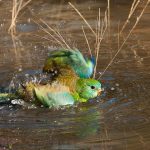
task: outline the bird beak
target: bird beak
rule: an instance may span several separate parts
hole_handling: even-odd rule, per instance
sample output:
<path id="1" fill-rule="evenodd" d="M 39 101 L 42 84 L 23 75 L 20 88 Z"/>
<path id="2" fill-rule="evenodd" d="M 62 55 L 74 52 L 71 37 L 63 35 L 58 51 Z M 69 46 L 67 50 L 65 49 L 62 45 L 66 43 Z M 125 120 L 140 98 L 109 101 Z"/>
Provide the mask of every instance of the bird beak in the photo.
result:
<path id="1" fill-rule="evenodd" d="M 98 95 L 99 97 L 102 91 L 102 89 L 98 89 Z"/>

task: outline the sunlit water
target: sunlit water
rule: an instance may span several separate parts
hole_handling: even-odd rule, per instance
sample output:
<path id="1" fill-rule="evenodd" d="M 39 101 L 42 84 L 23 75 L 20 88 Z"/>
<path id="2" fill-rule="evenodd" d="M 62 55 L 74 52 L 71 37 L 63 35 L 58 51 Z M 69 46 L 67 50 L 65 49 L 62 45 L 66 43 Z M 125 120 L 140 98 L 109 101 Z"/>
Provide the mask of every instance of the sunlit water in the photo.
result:
<path id="1" fill-rule="evenodd" d="M 104 91 L 101 96 L 96 99 L 92 100 L 88 103 L 63 109 L 56 110 L 43 108 L 35 109 L 24 109 L 19 106 L 4 105 L 0 106 L 0 150 L 8 149 L 19 150 L 26 150 L 75 149 L 88 149 L 97 150 L 101 149 L 112 150 L 130 149 L 134 150 L 149 149 L 150 145 L 150 108 L 150 69 L 149 65 L 150 61 L 149 41 L 150 37 L 150 30 L 149 26 L 150 22 L 150 7 L 148 7 L 141 21 L 112 65 L 100 79 L 103 85 Z M 7 33 L 11 19 L 11 1 L 2 0 L 0 3 L 0 12 L 1 16 L 0 21 L 0 83 L 1 91 L 7 89 L 13 76 L 21 71 L 41 69 L 48 52 L 52 49 L 60 46 L 56 43 L 42 38 L 42 37 L 51 39 L 47 34 L 42 31 L 39 27 L 32 19 L 36 20 L 41 18 L 53 26 L 58 28 L 70 47 L 76 47 L 82 50 L 85 55 L 88 53 L 86 44 L 82 30 L 82 25 L 86 30 L 87 36 L 89 40 L 91 48 L 94 49 L 94 40 L 93 35 L 78 15 L 70 8 L 66 2 L 62 1 L 53 1 L 43 0 L 34 1 L 25 9 L 19 15 L 17 24 L 17 28 L 19 36 L 17 42 L 17 55 L 12 44 L 11 36 Z M 126 19 L 132 2 L 124 0 L 113 0 L 111 4 L 111 38 L 107 37 L 102 43 L 100 53 L 97 72 L 97 79 L 103 71 L 118 48 L 117 39 L 118 23 L 122 24 Z M 99 6 L 102 12 L 102 16 L 107 5 L 105 1 L 91 1 L 73 1 L 94 29 L 98 12 Z M 128 33 L 128 28 L 124 33 Z"/>

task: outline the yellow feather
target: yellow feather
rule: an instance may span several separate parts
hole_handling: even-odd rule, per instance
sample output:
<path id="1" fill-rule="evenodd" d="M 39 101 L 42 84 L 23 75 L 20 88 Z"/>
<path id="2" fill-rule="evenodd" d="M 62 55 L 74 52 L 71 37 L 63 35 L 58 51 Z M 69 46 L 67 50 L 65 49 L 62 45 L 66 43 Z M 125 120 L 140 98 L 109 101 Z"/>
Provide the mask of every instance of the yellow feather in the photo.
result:
<path id="1" fill-rule="evenodd" d="M 79 78 L 73 70 L 73 69 L 68 66 L 68 67 L 60 69 L 62 70 L 60 71 L 64 73 L 62 74 L 61 74 L 57 77 L 57 81 L 66 86 L 69 87 L 69 88 L 71 92 L 75 92 L 76 88 L 76 83 Z"/>
<path id="2" fill-rule="evenodd" d="M 63 92 L 70 92 L 69 88 L 67 86 L 63 85 L 60 83 L 56 81 L 57 82 L 53 82 L 50 86 L 50 84 L 44 85 L 37 85 L 33 88 L 36 89 L 37 89 L 46 93 L 46 92 L 49 93 L 54 93 L 58 92 L 56 93 Z"/>

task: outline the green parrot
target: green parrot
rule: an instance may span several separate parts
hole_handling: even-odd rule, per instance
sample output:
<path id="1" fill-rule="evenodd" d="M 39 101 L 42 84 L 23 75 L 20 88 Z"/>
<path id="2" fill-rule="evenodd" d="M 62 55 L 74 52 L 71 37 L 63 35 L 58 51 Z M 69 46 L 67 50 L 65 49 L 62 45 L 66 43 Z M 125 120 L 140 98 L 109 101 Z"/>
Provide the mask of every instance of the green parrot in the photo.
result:
<path id="1" fill-rule="evenodd" d="M 53 51 L 51 52 L 49 57 L 46 61 L 43 70 L 48 75 L 52 75 L 52 80 L 44 83 L 36 82 L 31 81 L 26 83 L 25 85 L 21 84 L 21 86 L 17 89 L 15 93 L 5 94 L 0 94 L 2 95 L 0 99 L 8 99 L 6 98 L 13 99 L 22 99 L 26 102 L 32 103 L 38 105 L 42 105 L 41 104 L 47 107 L 57 107 L 65 105 L 72 105 L 77 102 L 86 102 L 90 99 L 98 96 L 101 92 L 101 86 L 100 82 L 94 79 L 89 78 L 92 74 L 93 72 L 94 64 L 92 60 L 86 59 L 84 59 L 83 55 L 77 50 L 71 50 L 61 49 L 63 50 Z"/>
<path id="2" fill-rule="evenodd" d="M 52 107 L 57 108 L 60 106 L 68 105 L 72 105 L 78 102 L 86 102 L 90 99 L 98 96 L 99 95 L 100 95 L 101 90 L 101 86 L 100 82 L 94 79 L 85 79 L 77 78 L 74 80 L 71 81 L 73 82 L 69 82 L 63 79 L 55 81 L 51 84 L 49 84 L 43 85 L 30 82 L 31 83 L 27 83 L 27 85 L 19 89 L 18 90 L 16 93 L 12 94 L 0 94 L 1 99 L 7 98 L 12 99 L 22 99 L 26 102 L 27 102 L 38 105 L 43 105 L 50 108 Z"/>
<path id="3" fill-rule="evenodd" d="M 36 96 L 36 100 L 42 104 L 47 107 L 57 107 L 65 105 L 72 105 L 76 103 L 77 102 L 86 102 L 91 98 L 93 98 L 99 95 L 101 91 L 101 85 L 97 80 L 91 79 L 78 79 L 72 83 L 68 86 L 68 83 L 66 87 L 66 85 L 59 82 L 58 81 L 54 82 L 50 85 L 49 84 L 41 86 L 42 85 L 35 85 L 32 89 L 32 93 L 33 91 L 35 98 Z"/>
<path id="4" fill-rule="evenodd" d="M 90 58 L 91 59 L 85 58 L 84 58 L 81 52 L 77 49 L 71 50 L 73 49 L 60 49 L 58 50 L 50 51 L 49 56 L 45 62 L 43 69 L 43 72 L 51 73 L 55 73 L 56 69 L 58 71 L 60 67 L 61 69 L 64 68 L 73 69 L 76 74 L 81 78 L 90 78 L 93 73 L 94 68 L 95 64 L 95 60 L 94 57 Z M 61 72 L 59 73 L 64 73 L 62 72 Z"/>

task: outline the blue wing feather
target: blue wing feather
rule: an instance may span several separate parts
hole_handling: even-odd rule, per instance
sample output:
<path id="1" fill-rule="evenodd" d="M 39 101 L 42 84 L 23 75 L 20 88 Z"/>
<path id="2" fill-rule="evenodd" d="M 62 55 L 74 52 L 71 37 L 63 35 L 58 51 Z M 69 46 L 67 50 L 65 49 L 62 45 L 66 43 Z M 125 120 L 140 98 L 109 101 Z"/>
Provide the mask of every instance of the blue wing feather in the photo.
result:
<path id="1" fill-rule="evenodd" d="M 53 64 L 58 67 L 64 67 L 66 65 L 70 66 L 76 73 L 79 77 L 84 78 L 89 78 L 93 73 L 94 68 L 95 64 L 95 60 L 93 56 L 91 59 L 90 59 L 83 56 L 81 52 L 77 49 L 74 50 L 70 49 L 61 49 L 59 50 L 51 51 L 47 60 L 44 67 L 44 71 L 46 71 L 52 67 L 53 67 Z M 47 64 L 49 63 L 50 65 Z"/>

